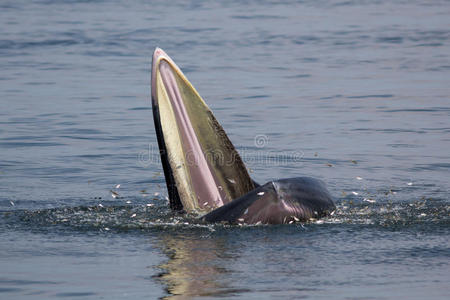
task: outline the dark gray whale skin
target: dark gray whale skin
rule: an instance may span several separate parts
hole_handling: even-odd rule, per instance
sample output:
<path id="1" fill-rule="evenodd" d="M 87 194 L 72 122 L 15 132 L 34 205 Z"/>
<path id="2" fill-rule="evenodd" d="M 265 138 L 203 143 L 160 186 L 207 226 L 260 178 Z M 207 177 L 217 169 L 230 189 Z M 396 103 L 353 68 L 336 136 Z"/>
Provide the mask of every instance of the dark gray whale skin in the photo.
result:
<path id="1" fill-rule="evenodd" d="M 241 197 L 210 212 L 202 217 L 202 220 L 209 223 L 224 222 L 233 224 L 237 223 L 254 224 L 260 223 L 267 224 L 281 224 L 299 221 L 303 222 L 329 215 L 336 208 L 330 194 L 321 180 L 308 177 L 297 177 L 272 181 L 258 187 Z"/>

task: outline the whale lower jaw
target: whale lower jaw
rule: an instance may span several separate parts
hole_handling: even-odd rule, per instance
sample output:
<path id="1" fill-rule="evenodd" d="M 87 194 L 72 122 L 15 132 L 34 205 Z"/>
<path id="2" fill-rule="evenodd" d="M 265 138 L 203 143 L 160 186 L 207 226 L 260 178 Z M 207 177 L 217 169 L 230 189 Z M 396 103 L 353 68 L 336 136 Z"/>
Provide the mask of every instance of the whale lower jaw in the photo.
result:
<path id="1" fill-rule="evenodd" d="M 208 212 L 246 194 L 255 187 L 241 158 L 224 131 L 204 101 L 171 58 L 162 49 L 156 49 L 153 57 L 152 70 L 152 102 L 155 125 L 161 156 L 172 208 L 178 208 L 183 207 L 187 212 L 201 214 Z"/>

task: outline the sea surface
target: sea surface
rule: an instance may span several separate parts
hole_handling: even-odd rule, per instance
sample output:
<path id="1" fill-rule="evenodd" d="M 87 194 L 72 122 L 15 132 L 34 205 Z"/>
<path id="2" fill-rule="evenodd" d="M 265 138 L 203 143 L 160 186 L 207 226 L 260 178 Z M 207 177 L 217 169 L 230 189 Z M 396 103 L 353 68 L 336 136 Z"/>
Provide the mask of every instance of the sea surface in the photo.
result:
<path id="1" fill-rule="evenodd" d="M 0 1 L 0 299 L 450 299 L 450 2 L 429 0 L 303 1 L 49 1 Z M 338 208 L 331 217 L 300 224 L 269 226 L 205 225 L 168 209 L 164 177 L 158 155 L 150 101 L 151 56 L 155 47 L 161 47 L 174 59 L 207 102 L 246 163 L 252 177 L 260 183 L 283 177 L 309 176 L 325 180 Z"/>

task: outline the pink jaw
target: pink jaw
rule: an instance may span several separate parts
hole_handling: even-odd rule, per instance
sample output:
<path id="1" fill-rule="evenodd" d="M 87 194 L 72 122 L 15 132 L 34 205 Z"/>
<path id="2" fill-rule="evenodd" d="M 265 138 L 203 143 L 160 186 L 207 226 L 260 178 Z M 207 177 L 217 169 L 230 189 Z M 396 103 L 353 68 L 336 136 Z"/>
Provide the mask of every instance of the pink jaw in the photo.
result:
<path id="1" fill-rule="evenodd" d="M 160 49 L 156 49 L 153 60 L 154 64 L 159 62 L 158 66 L 162 81 L 169 97 L 170 102 L 172 106 L 179 131 L 182 141 L 183 149 L 185 154 L 187 166 L 191 179 L 192 185 L 200 207 L 203 207 L 214 203 L 214 206 L 218 207 L 223 205 L 223 200 L 218 188 L 216 181 L 213 174 L 210 169 L 191 123 L 190 119 L 185 107 L 183 97 L 178 87 L 175 77 L 173 68 L 170 64 L 174 64 L 167 55 Z M 152 82 L 152 94 L 154 101 L 158 101 L 156 93 L 156 82 Z M 156 72 L 155 66 L 151 69 Z M 153 80 L 157 76 L 152 76 Z"/>

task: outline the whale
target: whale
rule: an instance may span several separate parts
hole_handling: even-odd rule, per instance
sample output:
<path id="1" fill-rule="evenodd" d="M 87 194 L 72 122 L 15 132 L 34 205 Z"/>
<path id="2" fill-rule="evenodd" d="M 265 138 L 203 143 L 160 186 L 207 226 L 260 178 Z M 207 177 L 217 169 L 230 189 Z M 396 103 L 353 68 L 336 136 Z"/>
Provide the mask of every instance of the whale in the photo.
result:
<path id="1" fill-rule="evenodd" d="M 260 185 L 251 178 L 243 161 L 238 152 L 206 103 L 175 62 L 161 48 L 156 48 L 153 54 L 151 72 L 151 98 L 154 124 L 161 162 L 167 187 L 170 208 L 175 211 L 182 211 L 196 217 L 202 222 L 213 223 L 244 224 L 290 224 L 294 222 L 306 222 L 330 215 L 336 208 L 331 195 L 323 181 L 309 177 L 299 177 L 274 180 Z"/>

